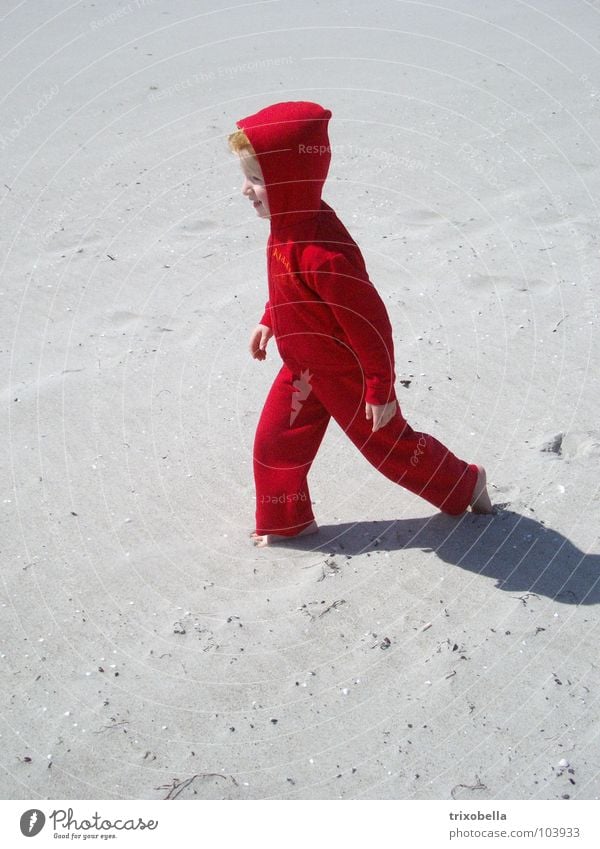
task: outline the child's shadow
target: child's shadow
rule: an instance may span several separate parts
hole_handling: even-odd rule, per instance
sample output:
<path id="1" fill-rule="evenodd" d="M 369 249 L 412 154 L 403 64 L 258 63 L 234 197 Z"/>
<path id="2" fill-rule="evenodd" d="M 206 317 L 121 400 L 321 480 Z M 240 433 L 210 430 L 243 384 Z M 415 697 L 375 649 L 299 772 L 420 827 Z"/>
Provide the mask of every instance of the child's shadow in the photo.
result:
<path id="1" fill-rule="evenodd" d="M 454 517 L 441 513 L 425 518 L 321 525 L 318 534 L 294 539 L 292 547 L 306 551 L 320 551 L 342 555 L 353 555 L 376 550 L 391 551 L 413 548 L 436 553 L 442 560 L 483 576 L 495 578 L 497 587 L 505 591 L 538 594 L 568 604 L 597 604 L 600 600 L 600 555 L 584 553 L 562 535 L 532 518 L 500 508 L 495 516 L 476 515 L 469 513 Z"/>

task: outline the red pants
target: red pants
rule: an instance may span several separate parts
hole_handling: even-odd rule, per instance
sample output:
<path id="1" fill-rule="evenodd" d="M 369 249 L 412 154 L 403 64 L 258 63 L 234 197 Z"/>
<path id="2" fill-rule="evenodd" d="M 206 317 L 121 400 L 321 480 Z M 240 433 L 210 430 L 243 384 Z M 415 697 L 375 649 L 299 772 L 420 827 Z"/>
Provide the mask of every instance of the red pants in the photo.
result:
<path id="1" fill-rule="evenodd" d="M 465 511 L 471 501 L 478 473 L 477 467 L 458 458 L 432 436 L 413 431 L 398 409 L 391 421 L 373 434 L 371 421 L 365 418 L 364 383 L 360 368 L 356 364 L 338 371 L 304 372 L 295 364 L 287 363 L 282 366 L 268 394 L 257 428 L 254 445 L 254 471 L 256 490 L 256 533 L 261 534 L 273 533 L 288 536 L 296 535 L 314 520 L 307 481 L 308 473 L 332 416 L 367 460 L 388 478 L 425 499 L 444 512 L 457 515 Z"/>

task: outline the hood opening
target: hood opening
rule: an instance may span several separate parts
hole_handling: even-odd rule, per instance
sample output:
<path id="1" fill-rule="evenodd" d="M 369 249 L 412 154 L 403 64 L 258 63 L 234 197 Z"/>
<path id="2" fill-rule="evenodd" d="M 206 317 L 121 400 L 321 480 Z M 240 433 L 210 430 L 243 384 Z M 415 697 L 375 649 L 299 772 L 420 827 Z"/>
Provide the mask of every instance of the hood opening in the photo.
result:
<path id="1" fill-rule="evenodd" d="M 331 159 L 331 150 L 328 135 L 328 123 L 332 113 L 318 104 L 305 101 L 288 101 L 274 104 L 238 121 L 236 126 L 244 131 L 254 149 L 264 177 L 269 204 L 272 232 L 276 232 L 317 214 L 322 207 L 321 195 Z"/>

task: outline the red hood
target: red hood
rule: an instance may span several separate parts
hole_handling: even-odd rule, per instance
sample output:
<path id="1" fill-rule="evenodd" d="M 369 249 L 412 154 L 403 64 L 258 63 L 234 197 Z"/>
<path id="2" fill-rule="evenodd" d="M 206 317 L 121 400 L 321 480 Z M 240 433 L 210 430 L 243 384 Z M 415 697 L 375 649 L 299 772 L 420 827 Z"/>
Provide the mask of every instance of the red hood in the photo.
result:
<path id="1" fill-rule="evenodd" d="M 327 126 L 332 112 L 313 102 L 293 101 L 273 104 L 237 122 L 237 127 L 245 132 L 257 155 L 265 180 L 270 210 L 272 233 L 288 227 L 301 220 L 315 216 L 321 208 L 321 192 L 327 175 L 331 157 Z"/>

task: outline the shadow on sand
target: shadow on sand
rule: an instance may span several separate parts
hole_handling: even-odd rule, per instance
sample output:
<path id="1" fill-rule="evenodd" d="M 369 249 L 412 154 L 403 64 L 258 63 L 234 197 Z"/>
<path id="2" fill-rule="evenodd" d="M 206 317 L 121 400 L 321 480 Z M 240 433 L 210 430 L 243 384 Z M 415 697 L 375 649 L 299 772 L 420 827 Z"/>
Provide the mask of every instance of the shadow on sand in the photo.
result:
<path id="1" fill-rule="evenodd" d="M 470 512 L 454 517 L 441 513 L 425 518 L 373 521 L 320 526 L 318 534 L 287 541 L 277 544 L 287 549 L 353 555 L 375 550 L 394 551 L 412 548 L 435 553 L 446 562 L 486 577 L 494 578 L 499 589 L 510 592 L 533 593 L 567 604 L 597 604 L 600 600 L 600 555 L 582 552 L 566 538 L 533 518 L 500 508 L 494 516 L 476 515 Z"/>

